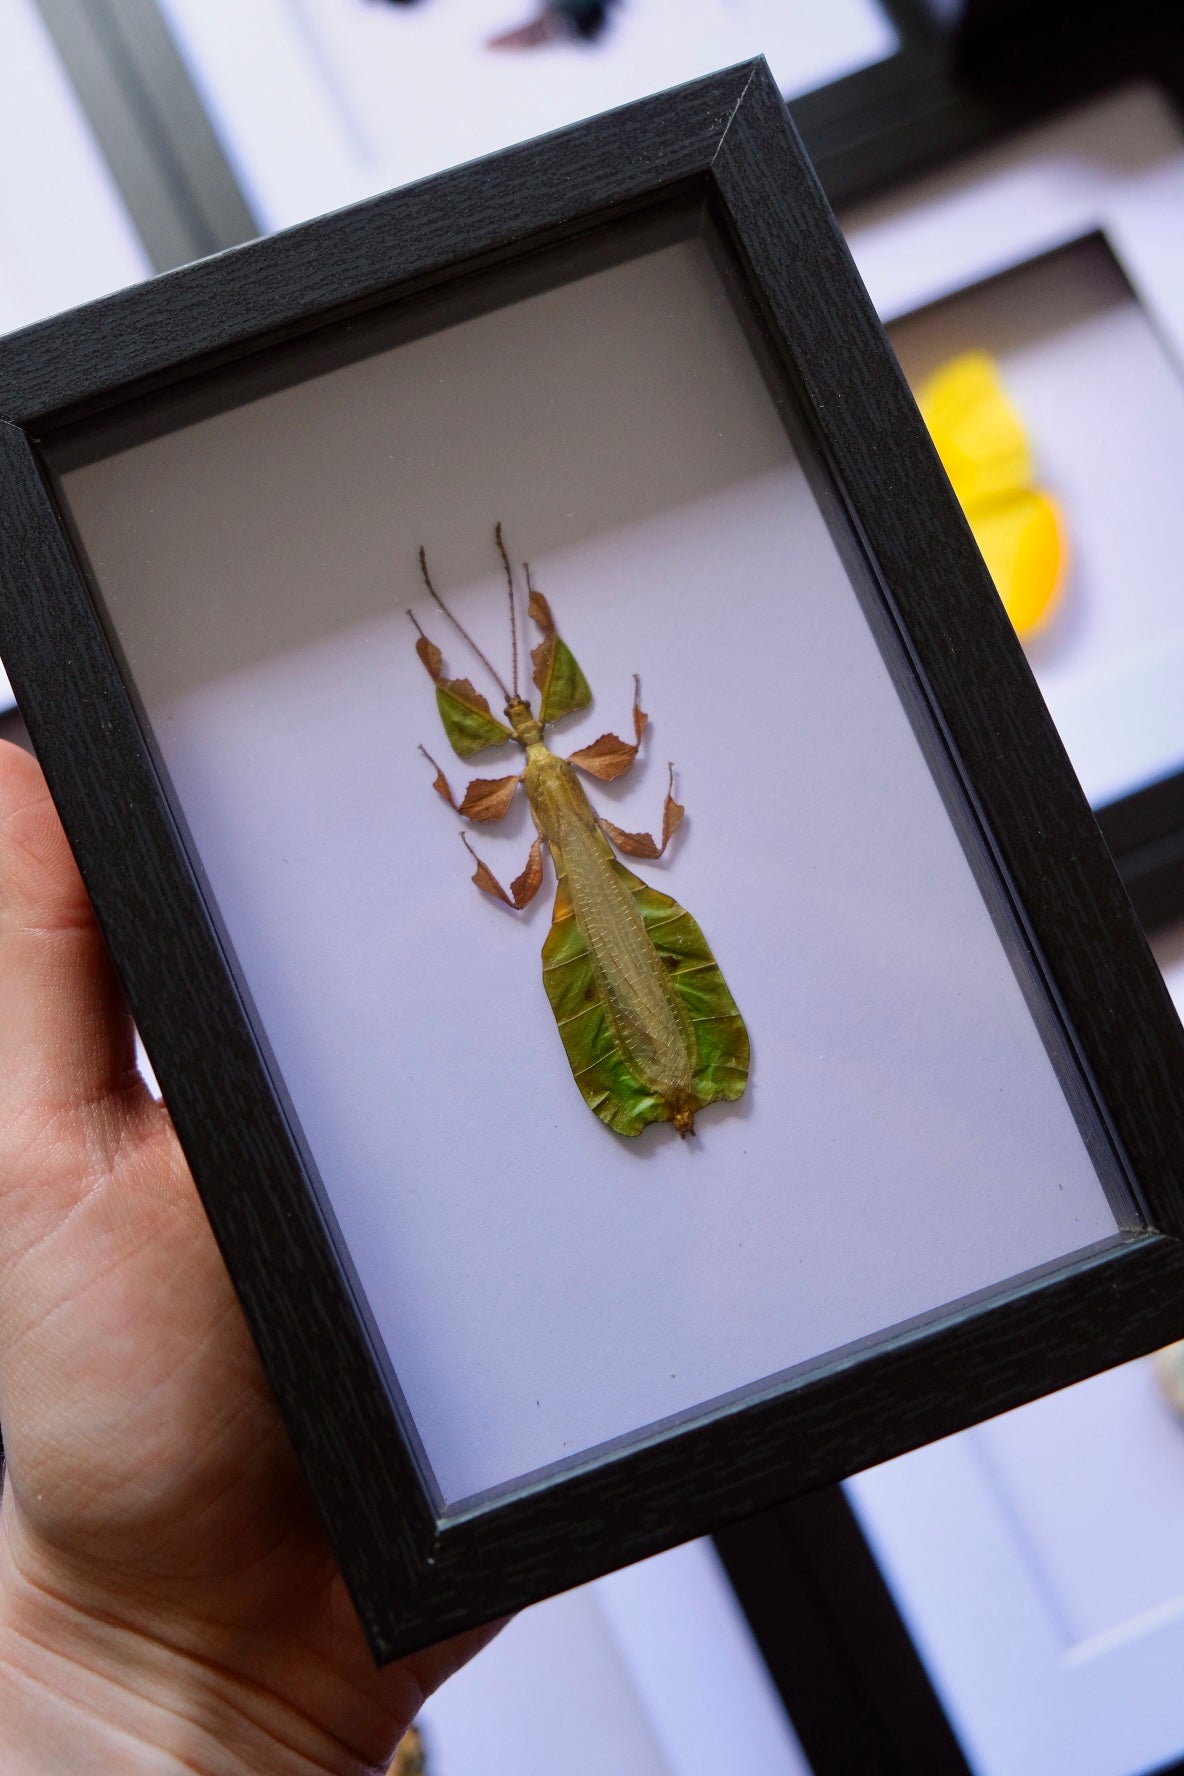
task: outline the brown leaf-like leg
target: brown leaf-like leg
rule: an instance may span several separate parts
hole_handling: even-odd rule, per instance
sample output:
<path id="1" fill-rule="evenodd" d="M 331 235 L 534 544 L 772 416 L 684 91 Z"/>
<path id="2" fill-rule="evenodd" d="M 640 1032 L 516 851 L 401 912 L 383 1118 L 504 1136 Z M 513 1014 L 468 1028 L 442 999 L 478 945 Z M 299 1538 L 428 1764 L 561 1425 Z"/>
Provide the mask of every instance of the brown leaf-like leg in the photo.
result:
<path id="1" fill-rule="evenodd" d="M 624 775 L 634 764 L 648 720 L 647 716 L 640 706 L 639 676 L 634 674 L 633 724 L 635 731 L 635 743 L 630 744 L 611 733 L 604 734 L 588 746 L 569 755 L 568 762 L 602 781 L 612 781 Z"/>
<path id="2" fill-rule="evenodd" d="M 684 816 L 685 808 L 673 799 L 673 767 L 670 763 L 668 787 L 663 809 L 662 838 L 660 847 L 649 833 L 632 833 L 624 832 L 602 816 L 598 815 L 599 822 L 617 849 L 628 855 L 652 859 L 661 857 Z"/>
<path id="3" fill-rule="evenodd" d="M 518 910 L 524 909 L 535 896 L 542 884 L 543 870 L 540 840 L 536 837 L 532 844 L 526 865 L 523 871 L 512 883 L 508 894 L 470 844 L 463 831 L 460 836 L 477 866 L 471 881 L 484 892 Z"/>
<path id="4" fill-rule="evenodd" d="M 454 797 L 446 776 L 440 766 L 421 744 L 418 749 L 428 762 L 432 765 L 436 772 L 432 787 L 453 810 L 459 812 L 459 806 Z"/>
<path id="5" fill-rule="evenodd" d="M 468 785 L 461 801 L 457 803 L 446 776 L 435 760 L 421 745 L 419 750 L 437 772 L 432 786 L 453 810 L 476 822 L 485 823 L 501 820 L 507 813 L 518 785 L 521 781 L 521 775 L 512 775 L 497 779 L 474 779 Z"/>
<path id="6" fill-rule="evenodd" d="M 468 786 L 459 808 L 462 815 L 476 822 L 487 823 L 502 820 L 509 810 L 515 792 L 522 779 L 520 775 L 510 775 L 499 780 L 475 779 Z"/>
<path id="7" fill-rule="evenodd" d="M 632 714 L 635 733 L 635 740 L 639 745 L 648 722 L 648 715 L 640 708 L 640 683 L 639 676 L 636 672 L 633 676 L 634 688 L 634 694 Z"/>

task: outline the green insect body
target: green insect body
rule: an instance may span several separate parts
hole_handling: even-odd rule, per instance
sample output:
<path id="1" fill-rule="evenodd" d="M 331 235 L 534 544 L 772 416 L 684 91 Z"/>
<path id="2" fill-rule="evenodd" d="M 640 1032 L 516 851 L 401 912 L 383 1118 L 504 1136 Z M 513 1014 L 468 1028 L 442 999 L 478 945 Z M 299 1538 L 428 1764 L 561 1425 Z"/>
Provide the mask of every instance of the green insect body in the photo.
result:
<path id="1" fill-rule="evenodd" d="M 453 749 L 463 758 L 514 739 L 525 750 L 524 770 L 515 776 L 473 780 L 458 803 L 436 761 L 435 790 L 461 815 L 481 823 L 503 819 L 521 782 L 537 832 L 525 869 L 506 891 L 475 853 L 475 885 L 520 911 L 543 884 L 542 845 L 546 844 L 557 875 L 553 920 L 542 951 L 544 984 L 576 1083 L 590 1108 L 614 1131 L 632 1137 L 652 1122 L 670 1121 L 683 1137 L 693 1132 L 695 1114 L 709 1103 L 739 1099 L 746 1087 L 750 1042 L 742 1019 L 698 924 L 676 901 L 635 876 L 614 853 L 653 858 L 661 857 L 685 810 L 673 799 L 673 770 L 665 799 L 661 845 L 646 833 L 625 833 L 594 811 L 576 771 L 607 781 L 623 775 L 634 763 L 647 722 L 635 687 L 632 744 L 609 733 L 565 759 L 552 752 L 543 738 L 547 725 L 591 703 L 590 689 L 567 645 L 558 637 L 549 606 L 527 577 L 530 613 L 543 635 L 531 657 L 540 698 L 538 716 L 518 693 L 513 578 L 498 526 L 495 534 L 509 589 L 514 665 L 514 689 L 509 690 L 434 591 L 421 549 L 422 574 L 436 603 L 482 660 L 506 696 L 504 724 L 468 680 L 445 679 L 440 651 L 420 630 L 416 649 L 434 681 L 442 724 Z"/>

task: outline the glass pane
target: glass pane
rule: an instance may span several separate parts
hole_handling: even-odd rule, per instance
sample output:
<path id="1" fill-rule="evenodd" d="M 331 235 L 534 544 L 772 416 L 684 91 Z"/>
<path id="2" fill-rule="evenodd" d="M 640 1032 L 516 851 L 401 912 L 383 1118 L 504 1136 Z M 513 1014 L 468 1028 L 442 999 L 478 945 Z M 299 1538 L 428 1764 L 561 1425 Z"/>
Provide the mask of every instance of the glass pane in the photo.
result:
<path id="1" fill-rule="evenodd" d="M 445 1499 L 454 1502 L 613 1441 L 1115 1234 L 1115 1220 L 968 861 L 838 550 L 705 243 L 671 243 L 179 426 L 65 474 L 65 493 L 201 863 Z M 468 778 L 503 779 L 523 767 L 513 745 L 462 762 L 450 754 L 407 611 L 501 710 L 497 686 L 426 596 L 416 555 L 425 546 L 437 587 L 504 680 L 512 669 L 504 581 L 492 540 L 495 520 L 545 596 L 596 697 L 592 708 L 548 731 L 562 753 L 610 731 L 630 739 L 634 671 L 652 724 L 632 773 L 590 788 L 596 807 L 627 833 L 658 828 L 671 758 L 688 819 L 661 863 L 636 869 L 698 920 L 749 1027 L 754 1067 L 745 1097 L 700 1110 L 693 1140 L 660 1122 L 631 1140 L 610 1132 L 580 1097 L 539 978 L 551 881 L 520 920 L 472 886 L 457 817 L 435 794 L 420 744 L 445 765 L 458 800 Z M 473 831 L 473 846 L 505 885 L 524 868 L 533 829 L 520 793 L 503 823 Z"/>

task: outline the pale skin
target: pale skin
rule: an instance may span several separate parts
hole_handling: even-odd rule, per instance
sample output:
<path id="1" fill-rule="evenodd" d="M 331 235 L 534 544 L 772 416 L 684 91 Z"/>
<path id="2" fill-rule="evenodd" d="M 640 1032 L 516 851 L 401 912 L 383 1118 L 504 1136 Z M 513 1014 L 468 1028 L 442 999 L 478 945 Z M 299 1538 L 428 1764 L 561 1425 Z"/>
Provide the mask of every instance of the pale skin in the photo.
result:
<path id="1" fill-rule="evenodd" d="M 131 1023 L 38 767 L 18 749 L 0 741 L 0 1419 L 8 1464 L 0 1508 L 0 1770 L 20 1776 L 357 1776 L 383 1770 L 422 1699 L 490 1637 L 488 1629 L 376 1671 L 297 1469 L 167 1115 L 146 1090 L 134 1066 Z"/>

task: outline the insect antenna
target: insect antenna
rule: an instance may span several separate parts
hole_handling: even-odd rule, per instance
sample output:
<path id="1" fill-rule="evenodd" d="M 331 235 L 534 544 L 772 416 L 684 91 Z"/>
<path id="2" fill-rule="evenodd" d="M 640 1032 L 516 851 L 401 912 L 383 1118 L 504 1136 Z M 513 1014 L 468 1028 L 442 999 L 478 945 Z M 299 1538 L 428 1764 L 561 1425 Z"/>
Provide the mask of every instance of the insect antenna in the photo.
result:
<path id="1" fill-rule="evenodd" d="M 510 693 L 501 677 L 483 652 L 448 608 L 436 590 L 431 580 L 427 566 L 425 547 L 421 545 L 419 551 L 419 561 L 423 578 L 430 594 L 437 606 L 485 666 L 509 702 Z"/>
<path id="2" fill-rule="evenodd" d="M 503 563 L 507 582 L 511 631 L 513 693 L 516 702 L 519 698 L 518 661 L 516 615 L 512 572 L 511 565 L 503 541 L 501 521 L 495 524 L 495 541 Z"/>

